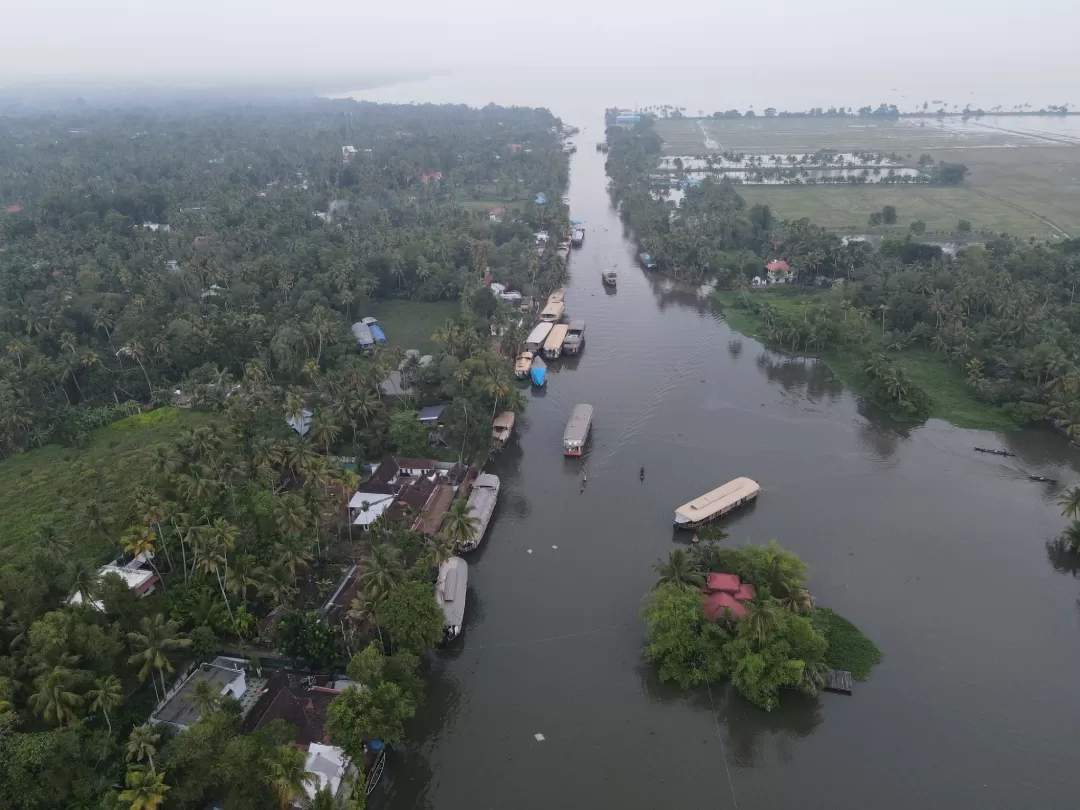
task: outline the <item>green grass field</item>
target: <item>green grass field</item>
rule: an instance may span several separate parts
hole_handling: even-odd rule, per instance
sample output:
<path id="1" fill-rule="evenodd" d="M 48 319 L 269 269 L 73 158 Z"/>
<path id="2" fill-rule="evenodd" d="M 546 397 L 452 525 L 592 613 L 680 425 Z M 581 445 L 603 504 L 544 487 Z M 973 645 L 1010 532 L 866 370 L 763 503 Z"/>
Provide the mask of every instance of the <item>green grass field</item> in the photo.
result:
<path id="1" fill-rule="evenodd" d="M 866 232 L 868 215 L 888 204 L 897 207 L 900 222 L 894 232 L 904 233 L 909 223 L 922 219 L 933 236 L 952 234 L 960 218 L 970 220 L 977 236 L 982 232 L 1005 232 L 1025 238 L 1054 239 L 1080 235 L 1080 139 L 1072 130 L 1080 125 L 1075 119 L 984 119 L 980 121 L 905 119 L 896 120 L 761 118 L 745 119 L 669 119 L 656 122 L 666 154 L 687 156 L 727 151 L 767 154 L 799 154 L 829 148 L 841 151 L 872 151 L 898 154 L 910 166 L 925 152 L 935 160 L 966 164 L 971 172 L 961 187 L 925 186 L 740 186 L 740 192 L 748 201 L 769 203 L 781 218 L 796 219 L 804 217 L 827 228 L 848 232 Z"/>
<path id="2" fill-rule="evenodd" d="M 1018 427 L 1001 409 L 978 400 L 967 386 L 961 370 L 925 348 L 910 348 L 890 354 L 910 378 L 927 392 L 932 402 L 931 417 L 941 419 L 963 428 L 990 430 L 1014 430 Z M 818 355 L 835 377 L 858 395 L 863 379 L 863 373 L 858 357 L 843 351 L 827 351 Z M 747 310 L 734 306 L 739 294 L 722 290 L 716 296 L 724 307 L 724 319 L 733 329 L 752 336 L 764 343 L 768 343 L 760 333 L 760 321 Z M 801 301 L 814 294 L 811 290 L 775 289 L 750 293 L 754 297 L 765 297 L 781 311 L 796 312 Z"/>
<path id="3" fill-rule="evenodd" d="M 146 481 L 149 458 L 153 446 L 173 440 L 184 428 L 205 423 L 213 418 L 208 414 L 163 407 L 148 413 L 135 415 L 93 432 L 82 447 L 73 448 L 50 445 L 0 461 L 0 539 L 0 550 L 23 547 L 32 540 L 38 528 L 45 523 L 54 524 L 73 541 L 73 556 L 80 558 L 103 559 L 118 548 L 115 539 L 127 526 L 111 526 L 111 540 L 86 534 L 78 509 L 81 504 L 96 503 L 106 515 L 126 511 L 132 489 Z"/>
<path id="4" fill-rule="evenodd" d="M 448 320 L 455 318 L 460 312 L 460 304 L 454 301 L 420 302 L 397 299 L 388 299 L 375 302 L 361 315 L 377 318 L 387 337 L 388 345 L 408 349 L 416 349 L 424 353 L 433 353 L 436 348 L 430 337 Z"/>

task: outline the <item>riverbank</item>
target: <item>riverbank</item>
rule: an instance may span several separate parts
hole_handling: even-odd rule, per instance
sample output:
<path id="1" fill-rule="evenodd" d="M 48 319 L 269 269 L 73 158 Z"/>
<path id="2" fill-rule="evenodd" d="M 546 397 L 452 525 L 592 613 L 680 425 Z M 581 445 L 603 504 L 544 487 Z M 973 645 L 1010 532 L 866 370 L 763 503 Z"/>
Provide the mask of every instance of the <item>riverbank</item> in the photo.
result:
<path id="1" fill-rule="evenodd" d="M 925 348 L 909 347 L 901 350 L 888 352 L 888 357 L 900 367 L 908 378 L 926 392 L 931 402 L 929 417 L 941 419 L 961 428 L 988 430 L 1015 430 L 1020 427 L 1002 408 L 979 400 L 967 385 L 960 370 Z M 859 396 L 867 396 L 870 382 L 862 367 L 861 356 L 840 346 L 817 351 L 799 350 L 797 354 L 819 358 L 840 382 Z M 779 351 L 791 352 L 791 348 L 767 339 L 761 318 L 752 311 L 738 305 L 741 294 L 731 291 L 719 291 L 714 295 L 722 307 L 724 318 L 733 329 L 750 336 Z M 801 303 L 815 295 L 816 291 L 791 288 L 773 289 L 747 293 L 757 301 L 766 301 L 780 311 L 790 314 L 797 312 Z"/>

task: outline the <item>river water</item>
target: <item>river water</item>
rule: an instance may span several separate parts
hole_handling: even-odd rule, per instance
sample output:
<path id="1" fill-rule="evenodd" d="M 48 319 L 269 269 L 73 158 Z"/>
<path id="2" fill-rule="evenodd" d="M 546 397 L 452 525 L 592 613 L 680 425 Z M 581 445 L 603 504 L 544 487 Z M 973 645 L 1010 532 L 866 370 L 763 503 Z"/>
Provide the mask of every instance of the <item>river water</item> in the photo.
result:
<path id="1" fill-rule="evenodd" d="M 372 806 L 382 809 L 570 808 L 647 810 L 678 805 L 757 810 L 780 808 L 1073 808 L 1077 803 L 1080 713 L 1080 560 L 1058 552 L 1052 543 L 1064 524 L 1055 502 L 1061 488 L 1080 480 L 1080 457 L 1052 435 L 1037 431 L 1002 435 L 960 430 L 938 421 L 908 429 L 887 420 L 846 391 L 815 361 L 779 354 L 730 329 L 708 298 L 640 270 L 606 192 L 603 158 L 591 145 L 602 137 L 602 97 L 589 109 L 551 109 L 582 129 L 571 168 L 570 213 L 588 226 L 584 246 L 573 253 L 566 297 L 569 316 L 587 319 L 586 344 L 581 357 L 552 363 L 546 391 L 534 392 L 512 444 L 489 468 L 502 479 L 502 494 L 486 544 L 470 558 L 470 583 L 465 636 L 436 660 L 428 700 L 410 730 L 415 741 L 395 753 Z M 857 623 L 884 650 L 885 660 L 851 697 L 784 695 L 780 709 L 764 714 L 724 686 L 687 693 L 659 683 L 641 655 L 640 599 L 656 578 L 649 566 L 682 539 L 671 532 L 673 507 L 741 474 L 763 483 L 758 503 L 725 524 L 733 542 L 779 540 L 809 563 L 814 595 Z M 582 461 L 563 459 L 559 440 L 575 403 L 595 406 L 586 491 L 580 492 Z M 476 89 L 453 91 L 440 79 L 429 100 L 485 103 Z M 364 96 L 393 100 L 425 98 L 424 84 Z M 974 445 L 1008 447 L 1018 458 L 997 458 L 971 452 Z M 617 292 L 602 287 L 599 272 L 609 266 L 620 273 Z M 1029 471 L 1061 479 L 1061 487 L 1029 482 Z"/>

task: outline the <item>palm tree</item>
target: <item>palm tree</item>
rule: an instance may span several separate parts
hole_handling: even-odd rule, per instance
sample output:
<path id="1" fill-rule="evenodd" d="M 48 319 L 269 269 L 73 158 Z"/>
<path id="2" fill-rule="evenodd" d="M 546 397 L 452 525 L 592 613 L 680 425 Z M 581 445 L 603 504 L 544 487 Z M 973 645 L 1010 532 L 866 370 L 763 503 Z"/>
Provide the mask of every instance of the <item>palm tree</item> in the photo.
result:
<path id="1" fill-rule="evenodd" d="M 303 752 L 292 745 L 287 744 L 276 748 L 271 756 L 265 761 L 267 784 L 274 792 L 279 810 L 289 810 L 293 803 L 306 795 L 306 785 L 317 785 L 317 777 L 306 770 L 306 758 Z"/>
<path id="2" fill-rule="evenodd" d="M 126 789 L 118 794 L 118 799 L 133 810 L 157 810 L 164 801 L 164 795 L 170 788 L 164 782 L 164 773 L 159 774 L 136 767 L 128 770 L 126 776 Z"/>
<path id="3" fill-rule="evenodd" d="M 653 570 L 661 576 L 654 587 L 659 587 L 665 583 L 688 588 L 698 588 L 704 585 L 705 578 L 693 556 L 685 549 L 677 548 L 669 551 L 668 562 L 659 561 L 653 565 Z"/>
<path id="4" fill-rule="evenodd" d="M 157 747 L 160 742 L 161 736 L 150 724 L 143 724 L 132 729 L 125 747 L 125 757 L 127 762 L 142 762 L 143 758 L 148 761 L 151 773 L 155 771 L 153 756 L 157 753 Z"/>
<path id="5" fill-rule="evenodd" d="M 255 558 L 251 555 L 239 555 L 233 561 L 228 589 L 234 596 L 238 596 L 242 602 L 246 602 L 249 589 L 259 589 L 265 577 L 265 569 L 257 564 Z"/>
<path id="6" fill-rule="evenodd" d="M 154 571 L 162 585 L 163 590 L 167 590 L 163 579 L 154 561 L 157 539 L 157 535 L 148 527 L 132 527 L 121 539 L 124 551 L 135 559 L 143 555 Z"/>
<path id="7" fill-rule="evenodd" d="M 277 544 L 274 549 L 277 556 L 277 563 L 280 568 L 289 572 L 291 578 L 295 586 L 297 578 L 297 570 L 310 564 L 312 560 L 311 547 L 311 542 L 294 537 Z"/>
<path id="8" fill-rule="evenodd" d="M 775 631 L 779 628 L 782 622 L 781 611 L 775 599 L 760 595 L 747 604 L 747 611 L 742 623 L 750 638 L 758 644 L 762 643 Z"/>
<path id="9" fill-rule="evenodd" d="M 324 446 L 325 454 L 329 455 L 331 443 L 336 441 L 341 431 L 340 425 L 333 419 L 332 413 L 328 409 L 319 407 L 315 409 L 311 422 L 308 435 L 313 443 Z"/>
<path id="10" fill-rule="evenodd" d="M 129 663 L 141 665 L 139 676 L 140 681 L 145 681 L 147 677 L 157 673 L 161 682 L 162 694 L 165 690 L 163 671 L 173 672 L 174 668 L 169 658 L 170 654 L 191 645 L 191 639 L 178 637 L 178 623 L 174 620 L 165 621 L 163 614 L 156 614 L 151 617 L 143 617 L 140 622 L 140 630 L 127 633 L 127 637 L 135 652 L 129 659 Z M 155 682 L 155 694 L 159 690 Z"/>
<path id="11" fill-rule="evenodd" d="M 425 552 L 425 557 L 430 565 L 435 568 L 439 568 L 442 564 L 454 556 L 455 546 L 455 541 L 444 534 L 440 534 L 432 537 L 427 537 L 424 542 Z"/>
<path id="12" fill-rule="evenodd" d="M 328 784 L 318 789 L 313 795 L 308 797 L 302 804 L 303 810 L 347 810 L 348 804 L 344 797 L 333 792 Z"/>
<path id="13" fill-rule="evenodd" d="M 1076 519 L 1080 513 L 1080 486 L 1074 486 L 1073 488 L 1065 492 L 1058 503 L 1062 506 L 1062 516 Z"/>
<path id="14" fill-rule="evenodd" d="M 814 598 L 807 589 L 799 587 L 790 587 L 784 584 L 783 589 L 783 595 L 779 599 L 781 607 L 791 613 L 802 614 L 808 613 L 813 609 L 815 602 Z"/>
<path id="15" fill-rule="evenodd" d="M 365 595 L 376 601 L 384 597 L 406 578 L 406 572 L 402 566 L 401 551 L 395 547 L 387 544 L 381 544 L 372 547 L 368 555 L 360 560 L 362 572 L 358 578 Z"/>
<path id="16" fill-rule="evenodd" d="M 89 711 L 101 710 L 106 720 L 110 733 L 113 731 L 108 713 L 120 707 L 123 701 L 123 688 L 120 679 L 113 674 L 95 679 L 93 688 L 87 692 L 85 697 L 89 702 Z"/>
<path id="17" fill-rule="evenodd" d="M 78 595 L 82 604 L 90 605 L 100 581 L 99 569 L 84 558 L 73 563 L 70 569 L 72 583 L 68 593 L 69 599 Z"/>
<path id="18" fill-rule="evenodd" d="M 480 520 L 474 513 L 467 500 L 459 499 L 452 503 L 444 519 L 442 530 L 443 534 L 452 542 L 459 545 L 469 541 L 474 535 L 480 524 Z"/>
<path id="19" fill-rule="evenodd" d="M 83 705 L 83 698 L 70 690 L 73 674 L 72 670 L 62 667 L 54 667 L 50 673 L 39 681 L 38 691 L 29 697 L 28 703 L 32 711 L 50 725 L 61 725 L 74 718 L 76 710 Z"/>

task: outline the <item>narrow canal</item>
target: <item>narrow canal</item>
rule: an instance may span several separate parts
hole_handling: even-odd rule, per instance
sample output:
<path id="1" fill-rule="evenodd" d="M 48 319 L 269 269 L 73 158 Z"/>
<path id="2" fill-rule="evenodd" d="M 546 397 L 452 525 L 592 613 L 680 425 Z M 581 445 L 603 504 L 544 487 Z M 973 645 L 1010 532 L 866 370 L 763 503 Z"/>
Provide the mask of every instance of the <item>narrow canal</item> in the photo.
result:
<path id="1" fill-rule="evenodd" d="M 603 157 L 591 147 L 602 135 L 602 99 L 587 117 L 567 119 L 582 128 L 569 191 L 572 215 L 588 224 L 586 241 L 572 256 L 567 312 L 588 322 L 582 356 L 552 364 L 547 390 L 533 395 L 514 442 L 492 467 L 504 490 L 483 550 L 471 556 L 467 627 L 462 641 L 439 658 L 426 704 L 411 731 L 418 742 L 397 753 L 372 804 L 396 810 L 502 808 L 654 808 L 682 806 L 760 810 L 779 808 L 1075 807 L 1079 743 L 1080 569 L 1051 545 L 1061 526 L 1054 489 L 1025 479 L 1033 471 L 1072 483 L 1079 479 L 1076 455 L 1051 436 L 1033 432 L 1002 437 L 957 429 L 937 421 L 908 431 L 878 417 L 812 361 L 780 355 L 729 329 L 708 299 L 640 270 L 607 195 Z M 779 540 L 809 562 L 816 597 L 858 623 L 883 649 L 886 659 L 852 697 L 785 695 L 781 709 L 766 715 L 723 687 L 685 694 L 659 683 L 641 657 L 640 599 L 655 579 L 649 566 L 671 549 L 673 507 L 740 474 L 754 477 L 765 487 L 757 505 L 727 523 L 732 542 Z M 560 442 L 565 421 L 576 402 L 595 406 L 586 491 L 579 492 L 582 462 L 563 459 Z M 971 446 L 1000 446 L 1018 453 L 1014 460 L 981 456 Z M 599 273 L 608 266 L 619 271 L 618 291 L 604 290 Z"/>

